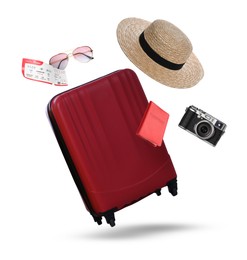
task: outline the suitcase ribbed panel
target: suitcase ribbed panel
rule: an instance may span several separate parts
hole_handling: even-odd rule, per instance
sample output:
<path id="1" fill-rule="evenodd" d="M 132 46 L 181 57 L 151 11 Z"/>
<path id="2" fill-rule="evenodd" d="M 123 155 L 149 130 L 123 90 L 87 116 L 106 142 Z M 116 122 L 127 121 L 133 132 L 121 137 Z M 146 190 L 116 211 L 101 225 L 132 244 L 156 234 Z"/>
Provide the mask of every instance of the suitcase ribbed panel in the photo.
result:
<path id="1" fill-rule="evenodd" d="M 94 211 L 97 213 L 104 212 L 114 208 L 120 209 L 152 193 L 159 188 L 166 186 L 167 182 L 177 177 L 172 163 L 164 144 L 160 147 L 154 147 L 149 143 L 140 138 L 135 134 L 144 113 L 148 102 L 136 74 L 131 70 L 121 70 L 78 87 L 58 95 L 51 100 L 50 105 L 51 111 L 72 159 L 75 167 L 85 189 Z"/>

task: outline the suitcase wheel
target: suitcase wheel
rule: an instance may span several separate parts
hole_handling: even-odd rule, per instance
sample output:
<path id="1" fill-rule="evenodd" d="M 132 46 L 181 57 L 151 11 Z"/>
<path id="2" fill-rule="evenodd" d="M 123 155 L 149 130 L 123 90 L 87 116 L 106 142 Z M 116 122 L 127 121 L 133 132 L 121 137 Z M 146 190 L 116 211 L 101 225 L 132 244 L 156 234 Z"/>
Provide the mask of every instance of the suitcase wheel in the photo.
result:
<path id="1" fill-rule="evenodd" d="M 102 219 L 99 219 L 96 221 L 98 225 L 101 225 L 102 223 Z"/>
<path id="2" fill-rule="evenodd" d="M 108 225 L 109 223 L 111 227 L 114 227 L 115 225 L 115 220 L 111 219 L 110 219 L 108 223 Z"/>
<path id="3" fill-rule="evenodd" d="M 161 189 L 156 190 L 155 192 L 157 195 L 158 196 L 162 195 L 161 194 Z"/>
<path id="4" fill-rule="evenodd" d="M 95 222 L 99 225 L 103 224 L 102 223 L 102 217 L 98 216 L 93 216 Z"/>
<path id="5" fill-rule="evenodd" d="M 177 188 L 178 190 L 177 185 L 177 180 L 176 178 L 172 180 L 167 183 L 168 189 L 169 192 L 174 196 L 178 195 L 177 194 Z"/>
<path id="6" fill-rule="evenodd" d="M 105 213 L 104 212 L 104 216 L 105 218 L 107 223 L 112 227 L 116 226 L 115 225 L 115 217 L 114 212 L 115 211 L 111 210 L 109 211 Z"/>

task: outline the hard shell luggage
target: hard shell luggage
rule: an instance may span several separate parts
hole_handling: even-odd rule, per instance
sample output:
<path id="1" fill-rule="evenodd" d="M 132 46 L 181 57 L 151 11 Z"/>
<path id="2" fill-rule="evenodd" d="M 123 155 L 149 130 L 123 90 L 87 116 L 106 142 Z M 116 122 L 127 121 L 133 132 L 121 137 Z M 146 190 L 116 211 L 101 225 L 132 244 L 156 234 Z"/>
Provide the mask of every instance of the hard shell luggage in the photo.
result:
<path id="1" fill-rule="evenodd" d="M 138 128 L 148 104 L 144 91 L 135 72 L 129 69 L 122 69 L 57 95 L 48 103 L 48 115 L 56 137 L 72 175 L 86 207 L 98 224 L 102 224 L 102 216 L 110 226 L 115 226 L 115 212 L 144 198 L 153 193 L 161 194 L 161 189 L 166 186 L 173 196 L 177 195 L 177 186 L 176 173 L 172 162 L 164 143 L 156 147 L 136 134 Z"/>

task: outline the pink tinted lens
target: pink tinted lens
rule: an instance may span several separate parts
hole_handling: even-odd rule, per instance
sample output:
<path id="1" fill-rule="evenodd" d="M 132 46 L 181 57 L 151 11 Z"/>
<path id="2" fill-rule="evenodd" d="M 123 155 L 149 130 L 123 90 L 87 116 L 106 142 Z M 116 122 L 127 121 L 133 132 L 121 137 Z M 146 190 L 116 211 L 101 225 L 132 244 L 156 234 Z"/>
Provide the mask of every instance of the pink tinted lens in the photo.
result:
<path id="1" fill-rule="evenodd" d="M 89 62 L 89 61 L 93 59 L 93 52 L 91 48 L 87 46 L 81 46 L 83 47 L 79 47 L 74 50 L 73 53 L 74 58 L 83 63 Z"/>
<path id="2" fill-rule="evenodd" d="M 61 70 L 65 69 L 68 63 L 68 55 L 65 53 L 62 53 L 58 54 L 54 56 L 50 59 L 49 64 L 58 69 L 62 69 Z"/>

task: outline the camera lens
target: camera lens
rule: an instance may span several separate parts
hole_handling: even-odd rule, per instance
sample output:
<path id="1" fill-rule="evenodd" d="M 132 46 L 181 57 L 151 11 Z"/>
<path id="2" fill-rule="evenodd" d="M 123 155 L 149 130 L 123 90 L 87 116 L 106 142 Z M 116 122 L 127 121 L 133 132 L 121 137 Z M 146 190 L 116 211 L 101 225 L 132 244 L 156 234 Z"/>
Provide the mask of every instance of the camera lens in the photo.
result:
<path id="1" fill-rule="evenodd" d="M 212 136 L 214 132 L 214 128 L 212 124 L 207 121 L 201 121 L 196 125 L 195 126 L 195 131 L 198 137 L 200 137 L 202 139 L 208 139 Z"/>

